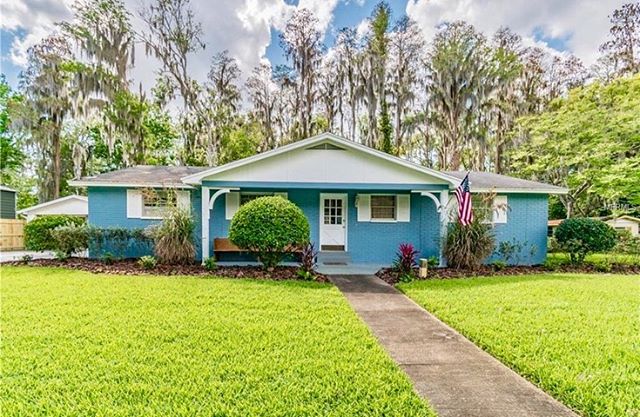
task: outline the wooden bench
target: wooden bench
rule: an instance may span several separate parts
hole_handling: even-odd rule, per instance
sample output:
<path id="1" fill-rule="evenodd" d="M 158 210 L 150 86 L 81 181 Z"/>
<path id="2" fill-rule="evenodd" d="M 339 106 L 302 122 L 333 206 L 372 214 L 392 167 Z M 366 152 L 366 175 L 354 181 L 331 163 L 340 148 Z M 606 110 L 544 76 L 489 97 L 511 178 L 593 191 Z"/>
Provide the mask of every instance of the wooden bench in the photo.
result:
<path id="1" fill-rule="evenodd" d="M 239 253 L 244 252 L 249 252 L 240 248 L 234 244 L 227 238 L 214 238 L 214 242 L 213 247 L 214 257 L 218 253 L 231 253 L 235 252 Z M 299 253 L 303 250 L 298 247 L 294 248 L 287 248 L 287 252 Z"/>

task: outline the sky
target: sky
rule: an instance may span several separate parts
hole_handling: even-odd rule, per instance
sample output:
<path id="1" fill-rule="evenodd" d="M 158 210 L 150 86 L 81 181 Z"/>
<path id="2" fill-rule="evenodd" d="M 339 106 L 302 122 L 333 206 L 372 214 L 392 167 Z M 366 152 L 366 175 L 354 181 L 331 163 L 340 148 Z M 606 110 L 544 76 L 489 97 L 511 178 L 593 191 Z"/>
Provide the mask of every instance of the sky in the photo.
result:
<path id="1" fill-rule="evenodd" d="M 407 15 L 418 23 L 428 40 L 432 39 L 438 25 L 446 21 L 465 20 L 489 36 L 501 26 L 508 26 L 523 37 L 526 44 L 536 44 L 554 51 L 574 53 L 588 65 L 592 64 L 598 56 L 598 47 L 607 39 L 609 26 L 608 16 L 626 0 L 389 0 L 394 20 Z M 363 28 L 377 1 L 363 0 L 190 0 L 196 16 L 202 24 L 206 49 L 194 55 L 190 61 L 192 76 L 201 80 L 205 77 L 213 54 L 226 49 L 237 59 L 245 77 L 263 60 L 269 60 L 274 65 L 286 63 L 279 41 L 279 35 L 287 19 L 296 8 L 307 8 L 313 11 L 319 19 L 318 28 L 325 35 L 325 44 L 330 47 L 339 29 L 346 26 Z M 19 74 L 26 64 L 27 49 L 55 29 L 55 23 L 72 17 L 71 6 L 75 0 L 0 0 L 0 69 L 12 87 L 17 87 Z M 145 58 L 143 48 L 138 48 L 136 65 L 133 74 L 134 80 L 146 89 L 151 88 L 158 63 L 152 58 Z M 134 29 L 143 29 L 142 23 L 136 16 L 143 0 L 123 0 L 134 15 L 133 23 Z"/>

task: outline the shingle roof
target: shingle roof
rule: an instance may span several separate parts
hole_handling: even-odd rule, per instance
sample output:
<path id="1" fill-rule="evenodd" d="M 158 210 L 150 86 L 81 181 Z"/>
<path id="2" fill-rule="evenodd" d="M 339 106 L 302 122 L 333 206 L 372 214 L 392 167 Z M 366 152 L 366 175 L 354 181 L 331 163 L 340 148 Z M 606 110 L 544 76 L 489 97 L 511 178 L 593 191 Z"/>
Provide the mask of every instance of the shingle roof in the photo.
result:
<path id="1" fill-rule="evenodd" d="M 525 192 L 529 191 L 534 192 L 565 193 L 568 191 L 564 188 L 544 183 L 521 179 L 488 172 L 471 171 L 469 176 L 471 191 L 488 191 L 494 189 L 498 191 L 506 191 Z M 453 176 L 462 180 L 468 171 L 445 171 L 446 174 Z"/>
<path id="2" fill-rule="evenodd" d="M 73 181 L 70 183 L 77 186 L 108 185 L 112 186 L 123 185 L 150 186 L 169 186 L 184 185 L 181 180 L 182 177 L 199 172 L 209 168 L 207 167 L 179 166 L 159 166 L 139 165 L 90 177 L 84 177 L 79 180 Z"/>

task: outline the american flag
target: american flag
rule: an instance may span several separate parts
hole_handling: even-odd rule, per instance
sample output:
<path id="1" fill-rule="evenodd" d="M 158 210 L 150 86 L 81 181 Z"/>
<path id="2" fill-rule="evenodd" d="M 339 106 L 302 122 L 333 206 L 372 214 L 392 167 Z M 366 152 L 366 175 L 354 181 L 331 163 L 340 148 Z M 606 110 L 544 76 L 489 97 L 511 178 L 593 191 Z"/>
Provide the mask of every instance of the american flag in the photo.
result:
<path id="1" fill-rule="evenodd" d="M 472 223 L 473 219 L 473 213 L 472 206 L 470 189 L 469 184 L 469 174 L 468 172 L 458 187 L 454 191 L 457 199 L 458 205 L 458 218 L 460 222 L 464 227 Z"/>

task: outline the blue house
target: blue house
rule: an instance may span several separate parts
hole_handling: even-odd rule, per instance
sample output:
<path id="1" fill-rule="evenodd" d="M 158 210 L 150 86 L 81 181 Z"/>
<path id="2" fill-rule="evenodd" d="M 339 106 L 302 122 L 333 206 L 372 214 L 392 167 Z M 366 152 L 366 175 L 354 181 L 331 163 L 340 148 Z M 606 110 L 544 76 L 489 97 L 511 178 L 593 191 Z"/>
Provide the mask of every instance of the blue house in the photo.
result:
<path id="1" fill-rule="evenodd" d="M 89 208 L 88 223 L 100 227 L 116 227 L 139 228 L 158 222 L 167 208 L 174 204 L 191 210 L 195 218 L 199 260 L 215 255 L 223 259 L 232 259 L 233 246 L 227 239 L 231 218 L 241 205 L 259 196 L 278 195 L 291 200 L 304 211 L 311 227 L 311 239 L 320 251 L 320 262 L 389 265 L 392 261 L 400 243 L 412 243 L 423 257 L 441 257 L 439 243 L 456 208 L 453 191 L 464 177 L 465 172 L 441 172 L 395 157 L 331 134 L 323 134 L 218 167 L 191 167 L 137 166 L 75 181 L 73 185 L 88 188 Z M 541 264 L 546 258 L 548 195 L 566 193 L 565 188 L 488 173 L 471 172 L 470 179 L 472 193 L 494 193 L 493 209 L 488 217 L 494 226 L 498 241 L 517 243 L 524 248 L 514 263 Z M 126 255 L 137 256 L 142 254 L 131 249 Z"/>

